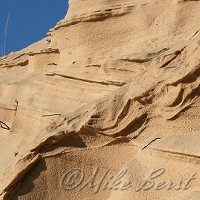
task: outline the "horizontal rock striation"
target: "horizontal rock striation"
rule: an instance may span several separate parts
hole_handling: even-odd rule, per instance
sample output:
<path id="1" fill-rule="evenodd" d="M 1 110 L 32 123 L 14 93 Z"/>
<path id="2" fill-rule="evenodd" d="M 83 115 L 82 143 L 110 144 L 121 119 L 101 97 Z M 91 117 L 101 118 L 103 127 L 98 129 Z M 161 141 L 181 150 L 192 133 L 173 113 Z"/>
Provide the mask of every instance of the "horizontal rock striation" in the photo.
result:
<path id="1" fill-rule="evenodd" d="M 46 38 L 19 51 L 0 58 L 0 144 L 1 148 L 0 157 L 0 199 L 40 199 L 99 199 L 120 200 L 138 199 L 143 200 L 150 199 L 199 199 L 200 183 L 198 177 L 200 125 L 199 126 L 200 92 L 200 1 L 150 0 L 135 1 L 107 0 L 70 0 L 68 14 L 49 31 Z M 82 184 L 72 189 L 66 189 L 68 183 L 64 181 L 63 175 L 71 169 L 81 169 L 85 176 Z M 118 188 L 114 188 L 110 180 L 121 171 L 125 173 L 120 183 L 131 181 L 131 187 L 123 190 L 122 185 L 118 184 Z M 150 182 L 155 184 L 149 189 L 141 182 L 151 172 L 153 168 L 164 172 Z M 99 177 L 106 175 L 103 184 L 98 186 L 98 177 L 95 183 L 87 182 L 96 169 Z M 166 189 L 170 184 L 170 179 L 179 189 Z"/>

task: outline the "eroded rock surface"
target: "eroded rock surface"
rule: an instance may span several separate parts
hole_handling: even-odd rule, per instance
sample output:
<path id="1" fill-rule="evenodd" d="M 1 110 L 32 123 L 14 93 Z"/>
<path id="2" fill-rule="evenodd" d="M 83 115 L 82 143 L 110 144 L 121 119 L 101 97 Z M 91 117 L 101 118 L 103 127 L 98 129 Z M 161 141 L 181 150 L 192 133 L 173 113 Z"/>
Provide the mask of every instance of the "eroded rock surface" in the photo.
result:
<path id="1" fill-rule="evenodd" d="M 200 148 L 199 144 L 200 136 L 200 97 L 200 1 L 172 0 L 157 1 L 153 0 L 115 0 L 111 1 L 103 0 L 70 0 L 68 14 L 54 28 L 50 30 L 46 38 L 20 51 L 12 53 L 0 59 L 0 144 L 1 148 L 0 157 L 0 193 L 1 199 L 23 200 L 28 199 L 46 199 L 50 200 L 59 199 L 81 199 L 88 200 L 97 199 L 121 200 L 138 199 L 142 200 L 199 199 L 200 189 L 199 164 Z M 83 182 L 72 190 L 77 179 L 64 180 L 63 175 L 74 169 L 80 169 L 85 175 Z M 164 172 L 150 180 L 149 185 L 144 185 L 145 177 L 156 170 Z M 119 174 L 121 169 L 125 174 L 118 184 L 110 177 Z M 90 179 L 96 169 L 97 176 L 93 184 Z M 121 187 L 127 180 L 131 181 L 131 187 Z M 96 184 L 105 176 L 101 185 Z M 168 188 L 172 182 L 176 184 Z"/>

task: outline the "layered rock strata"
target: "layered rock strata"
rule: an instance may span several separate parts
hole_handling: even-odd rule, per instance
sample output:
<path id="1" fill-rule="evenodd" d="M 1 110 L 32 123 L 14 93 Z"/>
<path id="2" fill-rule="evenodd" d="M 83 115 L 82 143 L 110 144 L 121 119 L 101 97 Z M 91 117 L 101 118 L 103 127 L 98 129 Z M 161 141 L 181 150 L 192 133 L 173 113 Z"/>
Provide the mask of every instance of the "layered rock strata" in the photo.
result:
<path id="1" fill-rule="evenodd" d="M 199 112 L 200 100 L 199 96 L 200 92 L 200 1 L 172 0 L 113 1 L 101 0 L 70 0 L 68 14 L 54 28 L 50 30 L 46 38 L 20 51 L 12 53 L 0 59 L 0 144 L 1 148 L 0 157 L 0 193 L 1 199 L 21 200 L 30 199 L 86 199 L 117 199 L 121 200 L 138 199 L 142 200 L 149 199 L 167 200 L 199 199 L 200 193 L 199 164 L 200 116 Z M 66 177 L 74 170 L 85 175 L 81 183 L 77 185 L 78 176 Z"/>

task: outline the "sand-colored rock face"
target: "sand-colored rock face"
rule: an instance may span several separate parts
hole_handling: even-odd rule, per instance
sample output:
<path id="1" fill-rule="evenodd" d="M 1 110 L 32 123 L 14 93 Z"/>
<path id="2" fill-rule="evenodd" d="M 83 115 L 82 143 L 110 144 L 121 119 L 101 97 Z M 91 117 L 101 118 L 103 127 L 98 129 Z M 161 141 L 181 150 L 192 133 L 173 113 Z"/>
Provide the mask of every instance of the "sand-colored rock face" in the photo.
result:
<path id="1" fill-rule="evenodd" d="M 46 38 L 20 51 L 12 53 L 0 59 L 0 199 L 39 200 L 67 199 L 72 200 L 78 199 L 91 200 L 95 199 L 124 200 L 173 200 L 200 199 L 200 170 L 199 166 L 200 150 L 200 98 L 200 1 L 172 0 L 157 1 L 153 0 L 132 1 L 112 0 L 70 0 L 68 13 L 48 34 Z"/>

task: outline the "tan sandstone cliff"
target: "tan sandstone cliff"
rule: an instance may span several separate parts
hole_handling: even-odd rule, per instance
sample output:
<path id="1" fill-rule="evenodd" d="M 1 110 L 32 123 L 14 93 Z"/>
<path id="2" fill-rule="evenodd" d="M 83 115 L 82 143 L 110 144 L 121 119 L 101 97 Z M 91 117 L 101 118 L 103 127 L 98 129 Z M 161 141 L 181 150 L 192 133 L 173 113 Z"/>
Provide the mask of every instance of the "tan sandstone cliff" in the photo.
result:
<path id="1" fill-rule="evenodd" d="M 12 53 L 7 56 L 0 58 L 0 193 L 0 199 L 23 200 L 75 200 L 79 199 L 88 200 L 175 200 L 195 200 L 200 199 L 200 84 L 200 1 L 188 0 L 70 0 L 68 13 L 48 34 L 46 38 L 20 51 Z"/>

